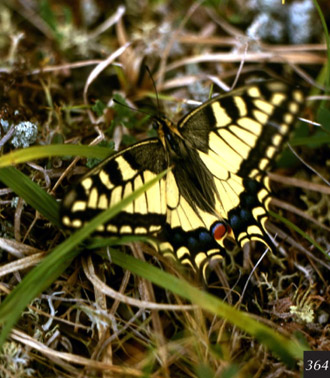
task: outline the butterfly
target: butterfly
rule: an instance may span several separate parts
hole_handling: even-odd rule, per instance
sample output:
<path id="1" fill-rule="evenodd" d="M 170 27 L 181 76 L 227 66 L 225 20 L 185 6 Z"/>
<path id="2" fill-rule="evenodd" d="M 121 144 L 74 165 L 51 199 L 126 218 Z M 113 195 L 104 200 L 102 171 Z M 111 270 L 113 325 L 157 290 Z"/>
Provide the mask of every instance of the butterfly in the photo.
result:
<path id="1" fill-rule="evenodd" d="M 242 248 L 250 240 L 259 240 L 268 246 L 275 248 L 264 227 L 271 195 L 266 171 L 271 167 L 288 136 L 304 103 L 304 92 L 281 81 L 265 81 L 252 84 L 224 95 L 216 96 L 185 115 L 177 124 L 162 116 L 156 116 L 153 121 L 159 137 L 141 141 L 107 158 L 89 172 L 68 192 L 62 203 L 60 218 L 64 227 L 72 229 L 79 229 L 103 210 L 114 205 L 170 166 L 169 172 L 153 187 L 137 198 L 115 217 L 98 228 L 97 233 L 105 235 L 156 235 L 160 241 L 158 246 L 160 253 L 174 257 L 204 275 L 210 260 L 222 259 L 225 253 L 224 242 L 225 238 L 234 238 Z"/>

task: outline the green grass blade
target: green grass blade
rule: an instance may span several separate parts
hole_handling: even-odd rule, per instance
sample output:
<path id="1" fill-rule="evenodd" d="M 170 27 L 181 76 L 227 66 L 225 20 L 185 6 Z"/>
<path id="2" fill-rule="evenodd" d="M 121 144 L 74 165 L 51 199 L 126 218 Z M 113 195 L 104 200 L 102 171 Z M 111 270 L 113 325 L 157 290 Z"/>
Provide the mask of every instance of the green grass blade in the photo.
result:
<path id="1" fill-rule="evenodd" d="M 116 264 L 130 271 L 151 281 L 159 286 L 169 290 L 199 306 L 228 321 L 247 333 L 259 340 L 262 344 L 266 346 L 277 355 L 286 363 L 292 366 L 297 359 L 303 359 L 303 350 L 307 349 L 294 340 L 286 338 L 267 326 L 253 319 L 249 314 L 239 311 L 216 297 L 206 292 L 200 290 L 192 286 L 187 282 L 148 264 L 125 254 L 117 250 L 111 250 L 111 260 Z"/>
<path id="2" fill-rule="evenodd" d="M 59 205 L 54 198 L 47 193 L 20 171 L 13 167 L 7 167 L 3 168 L 0 168 L 0 181 L 1 181 L 10 188 L 20 197 L 24 199 L 26 203 L 30 205 L 55 225 L 59 226 L 58 214 L 59 210 Z"/>
<path id="3" fill-rule="evenodd" d="M 319 15 L 322 25 L 324 31 L 324 35 L 326 43 L 327 49 L 327 75 L 325 76 L 326 80 L 326 92 L 328 93 L 330 90 L 330 40 L 329 33 L 326 21 L 322 11 L 317 1 L 318 0 L 313 0 L 314 5 Z"/>
<path id="4" fill-rule="evenodd" d="M 15 150 L 7 154 L 0 157 L 0 168 L 9 166 L 29 161 L 43 158 L 47 158 L 53 156 L 81 156 L 93 158 L 103 159 L 107 157 L 112 151 L 111 149 L 103 147 L 95 146 L 72 145 L 58 144 L 53 144 L 55 145 L 39 146 L 35 146 L 23 149 Z"/>
<path id="5" fill-rule="evenodd" d="M 27 274 L 24 278 L 5 299 L 0 306 L 0 322 L 3 326 L 0 337 L 0 348 L 11 330 L 16 323 L 25 307 L 54 281 L 70 263 L 73 258 L 80 252 L 76 247 L 80 243 L 86 238 L 100 225 L 106 222 L 117 214 L 130 203 L 162 178 L 166 174 L 168 170 L 166 170 L 135 191 L 120 202 L 99 214 L 81 229 L 78 230 L 62 243 L 55 248 L 40 264 Z"/>

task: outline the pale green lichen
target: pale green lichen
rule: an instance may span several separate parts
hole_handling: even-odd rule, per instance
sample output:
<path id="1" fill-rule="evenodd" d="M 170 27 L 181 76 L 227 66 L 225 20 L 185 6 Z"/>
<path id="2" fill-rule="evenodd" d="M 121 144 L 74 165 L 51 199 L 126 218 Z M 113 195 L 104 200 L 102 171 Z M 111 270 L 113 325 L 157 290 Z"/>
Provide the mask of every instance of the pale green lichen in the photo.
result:
<path id="1" fill-rule="evenodd" d="M 253 22 L 247 30 L 247 35 L 251 38 L 256 40 L 261 39 L 267 39 L 273 42 L 275 42 L 283 40 L 285 33 L 285 24 L 281 21 L 276 20 L 271 14 L 267 13 L 261 13 L 257 15 Z"/>
<path id="2" fill-rule="evenodd" d="M 306 203 L 307 207 L 305 211 L 307 214 L 313 217 L 319 221 L 321 223 L 326 224 L 330 222 L 330 197 L 326 194 L 324 194 L 320 193 L 318 198 L 316 198 L 316 196 L 312 194 L 301 195 L 301 199 Z"/>
<path id="3" fill-rule="evenodd" d="M 258 283 L 260 287 L 265 286 L 268 293 L 268 299 L 271 300 L 278 300 L 278 291 L 275 287 L 273 283 L 273 282 L 268 280 L 268 274 L 263 272 L 261 274 L 260 280 Z"/>
<path id="4" fill-rule="evenodd" d="M 17 197 L 13 197 L 11 201 L 11 207 L 16 208 L 18 204 L 19 197 L 15 196 Z"/>
<path id="5" fill-rule="evenodd" d="M 297 291 L 292 301 L 296 303 L 296 304 L 290 306 L 290 313 L 295 316 L 296 316 L 297 320 L 302 322 L 311 323 L 314 321 L 314 316 L 315 316 L 314 312 L 312 299 L 309 295 L 313 287 L 309 287 L 305 292 L 301 292 Z"/>
<path id="6" fill-rule="evenodd" d="M 16 148 L 24 148 L 28 147 L 35 142 L 38 134 L 38 129 L 37 125 L 29 121 L 23 121 L 14 126 L 15 129 L 12 137 L 10 143 Z M 6 120 L 0 118 L 0 122 L 4 132 L 8 132 L 12 125 Z"/>
<path id="7" fill-rule="evenodd" d="M 9 123 L 8 121 L 1 118 L 0 121 L 1 127 L 5 130 L 3 131 L 7 132 L 9 128 Z"/>
<path id="8" fill-rule="evenodd" d="M 309 304 L 304 304 L 302 307 L 294 305 L 292 306 L 290 306 L 290 312 L 293 316 L 294 315 L 300 320 L 307 323 L 312 323 L 314 320 L 314 311 L 311 305 Z"/>
<path id="9" fill-rule="evenodd" d="M 19 124 L 15 126 L 15 131 L 14 136 L 11 141 L 11 143 L 14 147 L 19 148 L 25 148 L 32 144 L 36 141 L 38 130 L 37 126 L 33 123 L 29 121 L 24 121 L 19 123 Z"/>
<path id="10" fill-rule="evenodd" d="M 256 16 L 247 30 L 247 35 L 254 40 L 264 39 L 274 42 L 283 42 L 287 40 L 294 44 L 301 44 L 310 42 L 313 38 L 317 38 L 320 28 L 316 21 L 316 11 L 312 0 L 294 1 L 285 5 L 278 0 L 251 0 L 247 3 L 249 9 L 257 12 Z"/>
<path id="11" fill-rule="evenodd" d="M 21 346 L 15 342 L 11 341 L 10 343 L 9 341 L 4 343 L 0 356 L 0 366 L 1 364 L 0 376 L 7 377 L 18 377 L 16 378 L 25 377 L 35 377 L 36 373 L 34 369 L 30 368 L 29 369 L 30 359 L 29 355 L 25 352 Z"/>
<path id="12" fill-rule="evenodd" d="M 303 1 L 295 1 L 289 6 L 288 19 L 287 26 L 288 24 L 288 31 L 290 42 L 297 44 L 301 44 L 308 43 L 313 35 L 315 35 L 315 31 L 318 30 L 318 22 L 316 22 L 315 15 L 316 17 L 315 7 L 312 0 L 305 0 Z"/>

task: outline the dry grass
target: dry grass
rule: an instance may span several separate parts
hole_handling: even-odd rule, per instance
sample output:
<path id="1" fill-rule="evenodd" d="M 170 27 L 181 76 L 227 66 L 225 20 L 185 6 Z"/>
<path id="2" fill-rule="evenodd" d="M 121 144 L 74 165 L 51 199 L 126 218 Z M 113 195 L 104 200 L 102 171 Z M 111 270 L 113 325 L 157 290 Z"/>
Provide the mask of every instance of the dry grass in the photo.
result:
<path id="1" fill-rule="evenodd" d="M 320 99 L 329 100 L 321 91 L 323 66 L 327 60 L 323 38 L 304 45 L 260 43 L 246 37 L 248 13 L 228 4 L 220 8 L 183 1 L 176 7 L 163 2 L 136 1 L 125 7 L 118 2 L 92 1 L 99 13 L 91 21 L 81 10 L 82 0 L 73 2 L 5 0 L 0 6 L 0 100 L 0 118 L 15 123 L 30 121 L 38 126 L 37 145 L 114 143 L 123 146 L 148 137 L 150 130 L 144 114 L 114 107 L 111 101 L 115 93 L 120 93 L 130 106 L 155 113 L 155 91 L 144 65 L 149 65 L 156 83 L 161 105 L 170 119 L 178 119 L 194 104 L 207 100 L 211 85 L 216 93 L 243 83 L 246 78 L 273 75 L 309 85 L 312 89 L 303 117 L 316 122 Z M 99 248 L 99 254 L 83 251 L 57 280 L 26 309 L 4 345 L 0 357 L 0 377 L 208 377 L 219 376 L 234 377 L 299 377 L 302 370 L 302 364 L 289 367 L 253 338 L 231 324 L 128 272 L 111 263 L 104 248 Z M 287 336 L 298 335 L 314 350 L 330 350 L 329 305 L 330 301 L 329 270 L 330 223 L 329 180 L 329 146 L 321 143 L 293 147 L 304 162 L 286 163 L 271 176 L 276 197 L 273 209 L 302 230 L 304 235 L 273 217 L 268 229 L 278 235 L 279 255 L 263 254 L 263 246 L 253 245 L 243 251 L 234 246 L 224 261 L 210 275 L 207 290 Z M 1 256 L 1 297 L 5 298 L 29 271 L 64 238 L 63 233 L 3 184 L 0 188 Z M 75 178 L 86 170 L 86 159 L 52 157 L 16 166 L 19 170 L 57 199 L 61 199 Z M 138 243 L 120 247 L 130 253 L 200 285 L 193 275 L 159 256 L 147 245 Z M 0 142 L 2 155 L 14 149 L 2 126 Z M 311 141 L 318 132 L 314 126 L 300 127 Z M 311 240 L 328 253 L 327 258 Z"/>

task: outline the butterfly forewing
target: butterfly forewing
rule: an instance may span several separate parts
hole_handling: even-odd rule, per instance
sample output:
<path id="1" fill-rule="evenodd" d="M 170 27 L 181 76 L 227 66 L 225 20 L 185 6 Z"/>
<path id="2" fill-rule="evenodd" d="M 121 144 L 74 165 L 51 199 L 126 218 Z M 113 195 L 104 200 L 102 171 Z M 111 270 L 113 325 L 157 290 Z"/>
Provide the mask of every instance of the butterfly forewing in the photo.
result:
<path id="1" fill-rule="evenodd" d="M 67 194 L 63 202 L 61 215 L 62 223 L 69 228 L 79 228 L 103 210 L 114 205 L 160 173 L 167 167 L 163 148 L 157 138 L 139 143 L 108 158 L 82 178 L 80 182 Z M 164 178 L 136 199 L 107 224 L 102 225 L 97 231 L 108 235 L 131 234 L 149 234 L 159 231 L 165 223 L 166 215 L 166 182 Z"/>
<path id="2" fill-rule="evenodd" d="M 209 155 L 217 160 L 221 171 L 226 170 L 237 174 L 242 177 L 251 177 L 260 176 L 274 159 L 282 146 L 284 141 L 288 138 L 289 132 L 295 122 L 297 114 L 302 105 L 304 97 L 300 89 L 290 88 L 286 83 L 270 81 L 268 82 L 260 82 L 212 99 L 195 109 L 179 122 L 178 127 L 184 137 L 192 147 Z"/>

